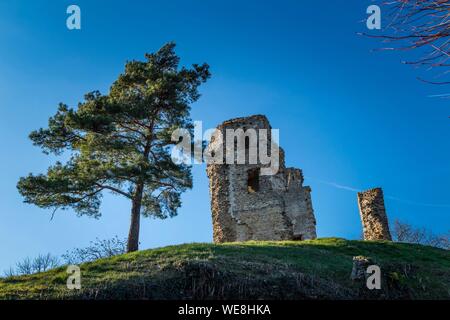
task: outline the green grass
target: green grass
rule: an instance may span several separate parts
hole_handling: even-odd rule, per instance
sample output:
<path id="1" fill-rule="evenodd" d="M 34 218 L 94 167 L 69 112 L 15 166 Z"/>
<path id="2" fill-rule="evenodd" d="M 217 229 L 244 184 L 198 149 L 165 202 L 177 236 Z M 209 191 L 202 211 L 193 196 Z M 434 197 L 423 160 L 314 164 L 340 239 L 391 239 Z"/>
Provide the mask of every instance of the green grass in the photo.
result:
<path id="1" fill-rule="evenodd" d="M 81 265 L 82 279 L 82 289 L 71 291 L 66 288 L 67 273 L 65 267 L 38 274 L 0 279 L 0 299 L 213 299 L 234 299 L 251 298 L 286 299 L 450 299 L 450 252 L 426 246 L 387 242 L 350 241 L 336 238 L 325 238 L 311 241 L 254 241 L 242 243 L 213 244 L 193 243 L 141 251 L 100 260 Z M 363 284 L 351 281 L 352 257 L 359 255 L 368 256 L 381 268 L 383 275 L 382 290 L 369 291 Z"/>

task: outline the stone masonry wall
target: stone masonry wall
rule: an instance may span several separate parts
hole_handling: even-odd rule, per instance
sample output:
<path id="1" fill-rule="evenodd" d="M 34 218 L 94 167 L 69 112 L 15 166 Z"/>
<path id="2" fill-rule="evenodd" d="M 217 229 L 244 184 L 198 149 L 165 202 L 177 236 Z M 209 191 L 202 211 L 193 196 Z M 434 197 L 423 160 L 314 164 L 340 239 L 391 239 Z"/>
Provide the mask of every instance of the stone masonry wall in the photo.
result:
<path id="1" fill-rule="evenodd" d="M 258 190 L 253 192 L 248 191 L 249 172 L 261 169 L 264 165 L 258 164 L 208 164 L 207 171 L 210 183 L 211 208 L 212 212 L 214 242 L 226 242 L 256 240 L 282 240 L 295 239 L 299 240 L 316 238 L 316 223 L 313 212 L 309 187 L 303 186 L 303 177 L 300 169 L 292 168 L 285 168 L 283 151 L 280 147 L 279 171 L 274 175 L 258 175 Z M 270 129 L 270 124 L 265 116 L 257 115 L 249 117 L 234 119 L 225 122 L 217 128 L 223 133 L 225 146 L 225 129 L 234 129 L 241 128 L 245 130 L 250 128 L 259 129 Z M 209 147 L 214 146 L 213 140 Z"/>
<path id="2" fill-rule="evenodd" d="M 363 192 L 359 192 L 357 196 L 360 214 L 363 227 L 364 240 L 392 240 L 389 228 L 387 216 L 386 214 L 383 196 L 383 192 L 381 188 L 375 188 Z"/>

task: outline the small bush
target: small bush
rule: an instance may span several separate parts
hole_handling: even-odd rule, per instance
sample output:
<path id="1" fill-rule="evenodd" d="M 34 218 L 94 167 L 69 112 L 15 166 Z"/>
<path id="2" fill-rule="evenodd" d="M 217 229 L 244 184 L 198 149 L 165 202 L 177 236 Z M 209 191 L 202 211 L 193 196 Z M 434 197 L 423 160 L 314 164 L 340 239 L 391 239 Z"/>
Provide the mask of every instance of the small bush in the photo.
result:
<path id="1" fill-rule="evenodd" d="M 89 246 L 84 248 L 76 248 L 71 251 L 67 251 L 62 257 L 67 264 L 79 264 L 100 259 L 122 254 L 126 252 L 126 239 L 120 239 L 116 236 L 111 239 L 100 240 L 97 237 L 95 241 L 91 241 Z"/>
<path id="2" fill-rule="evenodd" d="M 23 275 L 27 275 L 42 272 L 58 267 L 60 264 L 59 258 L 54 256 L 49 253 L 45 254 L 42 254 L 32 259 L 28 257 L 17 263 L 15 267 L 11 267 L 3 273 L 5 277 Z"/>
<path id="3" fill-rule="evenodd" d="M 395 241 L 409 243 L 427 245 L 448 250 L 450 249 L 450 233 L 442 235 L 436 235 L 431 231 L 424 228 L 418 228 L 411 225 L 407 223 L 395 220 L 394 225 L 393 235 Z"/>

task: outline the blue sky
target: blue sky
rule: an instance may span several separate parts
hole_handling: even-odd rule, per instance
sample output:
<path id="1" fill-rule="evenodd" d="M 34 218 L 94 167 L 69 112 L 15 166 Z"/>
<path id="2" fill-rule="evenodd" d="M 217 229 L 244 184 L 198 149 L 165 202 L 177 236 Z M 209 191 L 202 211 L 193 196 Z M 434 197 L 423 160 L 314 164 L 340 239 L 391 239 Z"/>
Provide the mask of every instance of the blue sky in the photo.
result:
<path id="1" fill-rule="evenodd" d="M 361 227 L 354 190 L 382 186 L 385 192 L 387 212 L 391 221 L 397 218 L 442 233 L 450 227 L 450 116 L 449 100 L 429 96 L 448 92 L 448 87 L 428 85 L 416 80 L 419 70 L 400 64 L 411 53 L 403 52 L 371 52 L 381 44 L 375 40 L 357 36 L 356 32 L 365 30 L 366 7 L 372 3 L 364 0 L 319 2 L 309 1 L 94 1 L 23 1 L 3 0 L 0 4 L 0 145 L 3 155 L 0 161 L 0 272 L 24 257 L 50 252 L 59 255 L 72 248 L 85 246 L 95 238 L 125 237 L 128 231 L 130 206 L 124 199 L 106 195 L 102 207 L 103 217 L 98 220 L 77 216 L 71 211 L 61 211 L 50 221 L 51 212 L 23 203 L 15 186 L 20 176 L 43 171 L 56 160 L 45 155 L 28 140 L 28 132 L 47 125 L 48 117 L 53 115 L 59 102 L 75 106 L 85 93 L 97 89 L 105 93 L 129 59 L 142 59 L 145 52 L 152 52 L 168 41 L 175 41 L 183 64 L 208 62 L 211 66 L 212 78 L 201 89 L 203 96 L 193 107 L 192 118 L 203 121 L 204 128 L 210 128 L 229 118 L 254 114 L 266 114 L 274 128 L 280 129 L 280 143 L 285 150 L 287 165 L 302 168 L 308 185 L 312 186 L 312 197 L 319 237 L 335 236 L 353 239 L 360 237 Z M 204 164 L 193 167 L 194 188 L 183 195 L 183 205 L 176 218 L 165 220 L 142 219 L 141 248 L 189 242 L 211 242 L 212 234 L 207 177 Z M 65 24 L 67 6 L 74 3 L 82 8 L 82 31 L 69 31 Z"/>

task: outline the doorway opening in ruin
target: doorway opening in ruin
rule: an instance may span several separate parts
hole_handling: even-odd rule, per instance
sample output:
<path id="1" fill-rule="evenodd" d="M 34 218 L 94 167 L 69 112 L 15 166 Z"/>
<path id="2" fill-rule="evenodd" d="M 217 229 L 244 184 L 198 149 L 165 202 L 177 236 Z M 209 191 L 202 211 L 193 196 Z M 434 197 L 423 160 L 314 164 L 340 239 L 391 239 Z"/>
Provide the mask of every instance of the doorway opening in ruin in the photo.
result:
<path id="1" fill-rule="evenodd" d="M 258 168 L 254 169 L 248 170 L 247 189 L 249 193 L 253 193 L 259 191 L 259 182 L 260 170 L 261 169 Z"/>
<path id="2" fill-rule="evenodd" d="M 297 234 L 299 235 L 294 235 L 293 238 L 294 241 L 302 241 L 303 239 L 303 235 L 301 234 Z"/>

